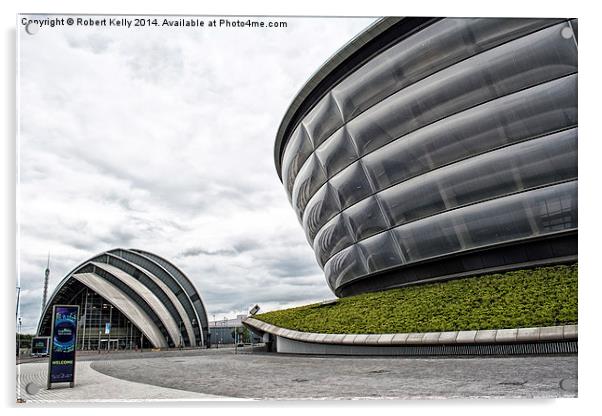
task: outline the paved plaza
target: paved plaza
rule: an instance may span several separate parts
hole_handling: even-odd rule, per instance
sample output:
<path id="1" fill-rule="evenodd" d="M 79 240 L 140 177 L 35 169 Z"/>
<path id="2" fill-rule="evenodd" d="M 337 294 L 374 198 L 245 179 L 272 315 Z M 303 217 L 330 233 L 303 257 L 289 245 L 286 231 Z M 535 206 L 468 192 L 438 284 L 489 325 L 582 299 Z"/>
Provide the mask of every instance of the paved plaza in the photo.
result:
<path id="1" fill-rule="evenodd" d="M 42 389 L 34 394 L 26 393 L 26 386 L 45 386 L 46 362 L 22 363 L 19 368 L 22 397 L 29 402 L 74 400 L 114 401 L 135 400 L 220 400 L 243 399 L 365 399 L 466 398 L 552 398 L 577 396 L 577 355 L 539 356 L 442 358 L 310 356 L 284 355 L 245 350 L 234 355 L 234 349 L 206 350 L 82 355 L 78 357 L 77 382 L 75 389 Z"/>
<path id="2" fill-rule="evenodd" d="M 70 389 L 66 383 L 53 385 L 51 390 L 46 390 L 47 368 L 47 363 L 24 363 L 17 367 L 17 397 L 28 403 L 43 403 L 120 402 L 161 401 L 179 401 L 236 400 L 236 398 L 231 398 L 161 387 L 123 380 L 105 375 L 94 370 L 90 367 L 91 361 L 81 361 L 76 364 L 76 386 Z"/>

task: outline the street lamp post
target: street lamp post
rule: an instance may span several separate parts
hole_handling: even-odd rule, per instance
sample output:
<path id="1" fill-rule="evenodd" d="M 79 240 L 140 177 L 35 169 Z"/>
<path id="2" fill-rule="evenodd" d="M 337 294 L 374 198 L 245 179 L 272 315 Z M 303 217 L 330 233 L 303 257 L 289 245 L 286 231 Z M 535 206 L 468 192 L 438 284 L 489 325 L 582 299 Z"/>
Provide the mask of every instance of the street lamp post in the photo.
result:
<path id="1" fill-rule="evenodd" d="M 192 320 L 193 333 L 193 337 L 195 337 L 194 330 L 194 328 L 196 324 L 196 320 L 194 317 Z M 192 344 L 194 343 L 190 342 L 190 346 L 194 345 Z M 203 329 L 199 328 L 200 331 L 203 331 L 201 330 Z M 196 344 L 196 339 L 195 341 L 195 346 Z"/>
<path id="2" fill-rule="evenodd" d="M 182 333 L 182 325 L 183 321 L 181 320 L 180 319 L 179 330 L 179 342 L 180 350 L 182 347 L 183 340 Z"/>
<path id="3" fill-rule="evenodd" d="M 96 308 L 95 304 L 94 306 L 94 301 L 92 301 L 92 308 L 91 306 L 92 311 L 90 319 L 90 332 L 92 332 L 92 320 L 96 318 L 94 311 Z M 90 350 L 91 350 L 91 333 L 88 337 L 88 345 L 87 349 Z M 99 322 L 99 327 L 100 325 L 100 319 Z"/>
<path id="4" fill-rule="evenodd" d="M 112 316 L 112 311 L 113 307 L 111 304 L 110 307 L 109 321 L 108 332 L 107 351 L 108 353 L 110 350 L 111 334 Z"/>
<path id="5" fill-rule="evenodd" d="M 19 358 L 20 354 L 20 322 L 21 320 L 18 315 L 19 315 L 20 297 L 20 293 L 21 289 L 20 286 L 17 286 L 17 293 L 16 314 L 16 318 L 18 326 L 18 338 L 17 349 L 18 347 L 17 355 Z"/>
<path id="6" fill-rule="evenodd" d="M 20 292 L 21 290 L 20 286 L 18 286 L 16 287 L 17 291 L 17 295 L 16 312 L 16 319 L 18 320 L 19 309 L 20 303 Z"/>
<path id="7" fill-rule="evenodd" d="M 88 298 L 89 292 L 88 294 L 88 290 L 86 287 L 86 293 L 84 311 L 83 318 L 83 328 L 81 342 L 81 349 L 84 350 L 85 346 L 86 325 L 87 317 Z"/>
<path id="8" fill-rule="evenodd" d="M 21 341 L 21 333 L 22 321 L 21 317 L 18 317 L 18 354 L 17 354 L 20 360 Z"/>

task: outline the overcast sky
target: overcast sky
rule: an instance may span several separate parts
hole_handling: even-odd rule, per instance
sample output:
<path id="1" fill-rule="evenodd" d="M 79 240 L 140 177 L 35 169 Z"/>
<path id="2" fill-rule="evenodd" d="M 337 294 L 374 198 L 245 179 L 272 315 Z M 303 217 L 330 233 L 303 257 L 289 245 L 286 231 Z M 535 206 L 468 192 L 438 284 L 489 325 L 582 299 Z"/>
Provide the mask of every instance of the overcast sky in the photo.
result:
<path id="1" fill-rule="evenodd" d="M 49 295 L 67 272 L 90 256 L 115 247 L 146 249 L 170 260 L 188 274 L 200 293 L 210 318 L 232 317 L 258 303 L 264 311 L 313 302 L 333 297 L 290 205 L 275 170 L 273 159 L 274 139 L 279 123 L 295 94 L 324 61 L 376 19 L 346 18 L 286 18 L 288 28 L 268 29 L 236 28 L 128 29 L 60 27 L 44 28 L 32 36 L 19 27 L 19 170 L 18 201 L 21 302 L 24 332 L 34 332 L 40 312 L 44 271 L 48 252 L 51 257 Z"/>

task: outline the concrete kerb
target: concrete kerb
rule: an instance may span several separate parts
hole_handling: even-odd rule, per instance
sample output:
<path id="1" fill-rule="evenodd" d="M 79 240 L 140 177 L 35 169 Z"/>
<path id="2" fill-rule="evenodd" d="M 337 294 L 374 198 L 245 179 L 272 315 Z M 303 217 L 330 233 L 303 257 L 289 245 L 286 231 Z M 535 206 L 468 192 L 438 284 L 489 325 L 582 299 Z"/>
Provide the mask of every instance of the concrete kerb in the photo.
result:
<path id="1" fill-rule="evenodd" d="M 424 333 L 410 333 L 407 338 L 405 342 L 407 344 L 422 344 L 422 340 L 424 336 Z"/>
<path id="2" fill-rule="evenodd" d="M 563 339 L 563 328 L 559 326 L 555 327 L 548 327 L 540 328 L 540 333 L 539 340 L 541 341 L 545 341 Z"/>
<path id="3" fill-rule="evenodd" d="M 311 333 L 308 338 L 308 342 L 316 342 L 318 337 L 322 334 L 315 333 Z"/>
<path id="4" fill-rule="evenodd" d="M 447 331 L 445 332 L 441 332 L 438 341 L 439 344 L 452 344 L 456 343 L 456 339 L 458 335 L 458 331 Z"/>
<path id="5" fill-rule="evenodd" d="M 539 341 L 539 338 L 540 328 L 518 328 L 517 333 L 517 342 L 535 342 Z"/>
<path id="6" fill-rule="evenodd" d="M 425 333 L 422 339 L 422 343 L 429 344 L 438 344 L 439 339 L 441 335 L 441 332 L 427 332 L 429 333 Z"/>
<path id="7" fill-rule="evenodd" d="M 347 345 L 353 345 L 354 343 L 354 339 L 355 339 L 357 335 L 355 334 L 348 334 L 344 335 L 341 335 L 341 343 Z"/>
<path id="8" fill-rule="evenodd" d="M 476 334 L 474 339 L 475 343 L 493 343 L 495 342 L 497 330 L 478 330 Z"/>
<path id="9" fill-rule="evenodd" d="M 358 345 L 364 344 L 366 343 L 368 336 L 367 334 L 360 334 L 356 336 L 355 341 L 354 339 L 355 344 L 360 344 Z"/>
<path id="10" fill-rule="evenodd" d="M 471 330 L 469 331 L 459 331 L 457 336 L 456 339 L 456 343 L 475 343 L 475 339 L 477 332 L 476 330 Z"/>
<path id="11" fill-rule="evenodd" d="M 501 329 L 496 331 L 495 343 L 496 342 L 516 342 L 517 338 L 518 329 L 516 328 L 514 329 Z"/>
<path id="12" fill-rule="evenodd" d="M 565 325 L 563 328 L 563 338 L 566 339 L 577 339 L 578 337 L 578 326 L 576 325 Z"/>
<path id="13" fill-rule="evenodd" d="M 381 335 L 377 342 L 380 345 L 388 345 L 392 344 L 393 338 L 396 335 L 394 334 L 384 334 L 382 335 Z"/>
<path id="14" fill-rule="evenodd" d="M 311 333 L 303 332 L 299 332 L 301 333 L 296 334 L 298 338 L 297 339 L 301 341 L 308 342 L 310 337 Z"/>
<path id="15" fill-rule="evenodd" d="M 368 334 L 368 336 L 366 338 L 365 344 L 370 345 L 377 345 L 378 343 L 378 339 L 379 339 L 381 335 L 379 334 Z"/>
<path id="16" fill-rule="evenodd" d="M 250 317 L 242 321 L 248 326 L 276 335 L 299 341 L 315 343 L 350 345 L 416 345 L 459 344 L 471 344 L 475 343 L 484 344 L 524 342 L 575 340 L 578 339 L 578 324 L 546 327 L 524 328 L 508 328 L 493 330 L 477 330 L 411 333 L 367 334 L 331 334 L 302 332 L 278 327 Z"/>
<path id="17" fill-rule="evenodd" d="M 398 333 L 393 336 L 392 343 L 394 345 L 400 345 L 405 343 L 409 335 L 408 333 Z"/>

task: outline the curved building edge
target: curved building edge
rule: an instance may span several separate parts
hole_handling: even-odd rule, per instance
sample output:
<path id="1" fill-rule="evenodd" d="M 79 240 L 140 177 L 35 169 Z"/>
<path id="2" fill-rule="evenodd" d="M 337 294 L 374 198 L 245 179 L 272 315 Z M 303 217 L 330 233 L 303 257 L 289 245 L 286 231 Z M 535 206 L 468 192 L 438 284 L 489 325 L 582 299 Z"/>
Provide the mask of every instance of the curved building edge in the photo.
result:
<path id="1" fill-rule="evenodd" d="M 292 132 L 297 124 L 330 89 L 349 74 L 366 62 L 372 57 L 388 47 L 419 30 L 441 19 L 433 17 L 385 17 L 379 19 L 338 50 L 312 75 L 295 95 L 293 100 L 286 110 L 278 129 L 274 149 L 274 161 L 279 178 L 282 182 L 282 175 L 281 164 L 285 146 Z"/>
<path id="2" fill-rule="evenodd" d="M 578 324 L 524 328 L 510 328 L 487 330 L 474 330 L 410 333 L 354 334 L 338 334 L 314 333 L 292 330 L 276 326 L 249 316 L 242 323 L 255 332 L 263 335 L 267 334 L 276 345 L 276 352 L 310 354 L 357 355 L 470 355 L 509 354 L 572 353 L 576 352 L 578 336 Z"/>

